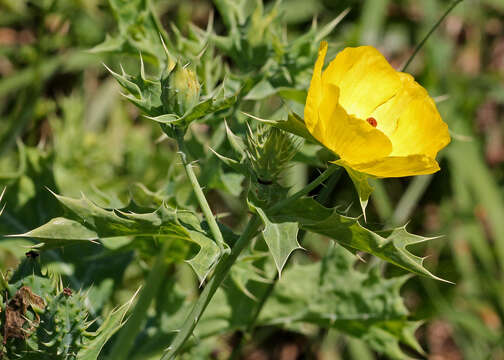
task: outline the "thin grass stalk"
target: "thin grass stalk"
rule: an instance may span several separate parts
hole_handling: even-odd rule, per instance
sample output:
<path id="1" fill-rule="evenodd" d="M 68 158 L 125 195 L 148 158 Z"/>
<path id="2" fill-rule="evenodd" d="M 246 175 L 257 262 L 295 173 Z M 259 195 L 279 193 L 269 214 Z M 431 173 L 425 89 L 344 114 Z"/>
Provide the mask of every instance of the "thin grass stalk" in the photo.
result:
<path id="1" fill-rule="evenodd" d="M 401 71 L 405 71 L 408 67 L 419 51 L 423 46 L 432 34 L 439 26 L 450 12 L 460 3 L 464 0 L 454 0 L 447 9 L 426 35 L 422 40 L 416 47 L 413 53 L 406 62 L 404 66 L 402 67 Z"/>

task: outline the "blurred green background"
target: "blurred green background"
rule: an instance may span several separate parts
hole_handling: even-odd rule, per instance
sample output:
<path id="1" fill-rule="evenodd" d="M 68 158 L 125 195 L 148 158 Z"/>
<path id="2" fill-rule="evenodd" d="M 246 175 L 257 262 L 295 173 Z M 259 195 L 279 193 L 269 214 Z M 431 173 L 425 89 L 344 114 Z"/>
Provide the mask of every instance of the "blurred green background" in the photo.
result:
<path id="1" fill-rule="evenodd" d="M 421 235 L 444 236 L 416 249 L 417 254 L 428 254 L 427 267 L 438 275 L 456 283 L 452 286 L 414 276 L 403 288 L 402 293 L 414 318 L 427 320 L 416 333 L 431 359 L 504 359 L 504 0 L 465 0 L 455 8 L 430 38 L 408 69 L 436 100 L 443 118 L 451 128 L 452 142 L 440 155 L 442 171 L 432 176 L 376 181 L 367 221 L 376 228 L 409 222 L 408 230 Z M 144 186 L 153 191 L 164 189 L 166 175 L 176 170 L 172 143 L 157 141 L 162 134 L 157 126 L 139 116 L 138 110 L 121 98 L 120 90 L 101 64 L 105 63 L 117 69 L 120 63 L 136 67 L 136 58 L 124 56 L 100 56 L 88 52 L 117 27 L 107 1 L 0 0 L 0 187 L 8 186 L 4 197 L 6 207 L 0 219 L 0 234 L 21 233 L 44 223 L 59 212 L 47 188 L 68 196 L 79 196 L 81 192 L 98 203 L 113 207 L 124 205 L 131 193 Z M 378 47 L 396 68 L 400 68 L 451 2 L 438 0 L 367 0 L 329 1 L 284 0 L 280 7 L 289 37 L 295 38 L 306 32 L 315 18 L 320 23 L 328 23 L 349 6 L 351 11 L 327 40 L 337 47 L 370 44 Z M 101 283 L 94 289 L 106 298 L 114 291 L 114 301 L 100 304 L 105 307 L 120 303 L 122 287 L 129 282 L 140 282 L 145 271 L 141 264 L 111 275 L 111 264 L 97 257 L 92 270 L 79 260 L 79 250 L 69 250 L 63 255 L 70 259 L 68 267 L 59 269 L 77 289 L 91 283 Z M 222 27 L 222 22 L 210 1 L 158 1 L 152 3 L 163 27 L 170 32 L 170 22 L 186 32 L 190 21 L 204 29 L 211 13 L 215 12 L 216 30 Z M 377 356 L 356 339 L 343 341 L 337 333 L 330 333 L 319 350 L 322 359 L 372 359 Z M 27 241 L 0 237 L 0 269 L 4 272 L 15 265 L 24 254 Z M 284 347 L 279 359 L 296 359 L 302 345 L 295 339 L 275 345 Z M 311 171 L 306 166 L 293 167 L 294 178 L 305 183 Z M 342 198 L 354 196 L 348 178 L 339 182 Z M 187 198 L 189 189 L 181 184 L 176 197 Z M 115 285 L 99 282 L 98 278 L 114 278 Z M 116 261 L 129 261 L 131 254 L 123 254 Z M 252 351 L 250 359 L 267 359 Z M 227 207 L 236 206 L 228 196 Z M 49 255 L 57 259 L 62 254 L 54 252 Z M 390 276 L 398 270 L 388 266 Z"/>

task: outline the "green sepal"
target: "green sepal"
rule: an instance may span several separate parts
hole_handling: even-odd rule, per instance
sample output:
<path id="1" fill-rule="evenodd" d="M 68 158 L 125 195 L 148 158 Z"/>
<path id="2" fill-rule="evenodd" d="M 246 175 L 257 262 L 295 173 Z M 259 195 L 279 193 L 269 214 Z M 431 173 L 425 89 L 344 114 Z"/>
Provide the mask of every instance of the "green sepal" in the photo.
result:
<path id="1" fill-rule="evenodd" d="M 340 166 L 344 167 L 351 179 L 357 192 L 364 219 L 366 222 L 366 208 L 371 194 L 374 188 L 369 184 L 368 179 L 372 176 L 360 172 L 355 170 L 348 166 L 346 162 L 339 160 L 333 162 Z"/>

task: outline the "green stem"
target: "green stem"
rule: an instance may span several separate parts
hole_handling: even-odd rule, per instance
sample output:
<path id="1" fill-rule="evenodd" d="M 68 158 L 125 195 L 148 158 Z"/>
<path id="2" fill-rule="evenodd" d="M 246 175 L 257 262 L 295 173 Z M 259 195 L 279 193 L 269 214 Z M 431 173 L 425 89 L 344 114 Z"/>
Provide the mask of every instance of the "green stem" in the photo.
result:
<path id="1" fill-rule="evenodd" d="M 320 192 L 317 196 L 317 201 L 326 207 L 330 200 L 330 197 L 336 186 L 343 172 L 341 167 L 339 167 L 332 177 L 330 177 L 326 185 Z"/>
<path id="2" fill-rule="evenodd" d="M 187 160 L 186 150 L 183 138 L 183 134 L 179 133 L 176 138 L 178 145 L 178 151 L 186 173 L 202 211 L 209 226 L 211 232 L 219 248 L 221 255 L 226 252 L 226 246 L 221 232 L 204 194 L 194 172 L 191 164 Z"/>
<path id="3" fill-rule="evenodd" d="M 236 261 L 239 255 L 255 235 L 259 227 L 262 223 L 258 216 L 255 214 L 233 247 L 229 256 L 223 257 L 217 266 L 214 274 L 205 287 L 202 292 L 180 330 L 173 341 L 167 352 L 162 356 L 160 360 L 165 360 L 174 359 L 179 352 L 186 341 L 192 333 L 212 298 L 215 293 L 227 276 L 232 266 Z M 307 194 L 318 186 L 340 167 L 332 165 L 327 169 L 312 182 L 305 187 L 288 198 L 278 203 L 269 210 L 270 214 L 276 212 L 289 205 L 301 197 Z"/>
<path id="4" fill-rule="evenodd" d="M 162 356 L 161 360 L 174 359 L 179 352 L 186 341 L 192 333 L 212 298 L 215 293 L 227 276 L 233 264 L 234 264 L 242 250 L 247 246 L 261 224 L 260 218 L 256 215 L 254 215 L 232 249 L 231 253 L 220 261 L 216 268 L 215 273 L 206 285 L 188 317 L 186 319 L 182 327 L 176 336 L 167 352 Z"/>
<path id="5" fill-rule="evenodd" d="M 169 264 L 166 260 L 166 255 L 171 244 L 170 239 L 165 239 L 161 250 L 157 256 L 154 264 L 149 274 L 132 313 L 128 320 L 120 331 L 108 358 L 112 360 L 126 360 L 134 344 L 134 341 L 142 326 L 145 320 L 149 306 L 156 295 L 160 286 L 164 279 L 163 275 L 166 271 Z"/>
<path id="6" fill-rule="evenodd" d="M 454 9 L 456 5 L 457 5 L 464 0 L 456 0 L 452 2 L 452 3 L 435 24 L 422 40 L 416 47 L 413 53 L 409 58 L 401 70 L 402 71 L 404 72 L 407 68 L 428 39 L 431 35 L 439 26 L 449 13 Z"/>
<path id="7" fill-rule="evenodd" d="M 287 206 L 301 197 L 306 195 L 318 186 L 328 178 L 335 172 L 339 169 L 339 166 L 332 164 L 321 174 L 317 178 L 302 189 L 297 192 L 291 196 L 279 202 L 275 205 L 271 207 L 268 211 L 269 214 L 272 214 L 280 210 L 284 207 Z"/>

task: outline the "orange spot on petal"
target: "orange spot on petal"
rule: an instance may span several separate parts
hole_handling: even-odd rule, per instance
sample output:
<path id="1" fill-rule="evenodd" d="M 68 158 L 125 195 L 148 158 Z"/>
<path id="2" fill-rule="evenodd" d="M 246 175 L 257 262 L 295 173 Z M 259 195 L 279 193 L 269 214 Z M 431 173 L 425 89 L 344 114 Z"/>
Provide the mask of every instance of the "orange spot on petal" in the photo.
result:
<path id="1" fill-rule="evenodd" d="M 371 117 L 370 117 L 366 120 L 371 126 L 376 127 L 377 125 L 377 120 L 375 118 Z"/>

